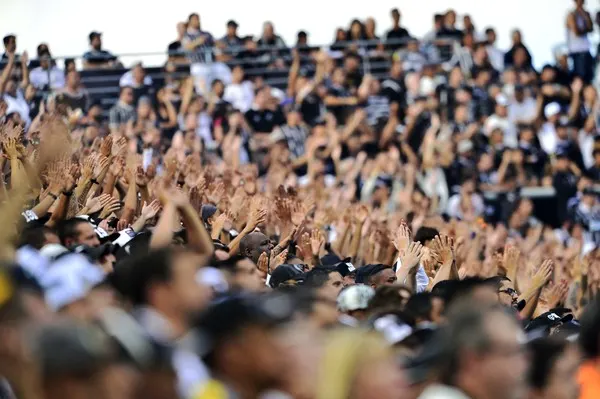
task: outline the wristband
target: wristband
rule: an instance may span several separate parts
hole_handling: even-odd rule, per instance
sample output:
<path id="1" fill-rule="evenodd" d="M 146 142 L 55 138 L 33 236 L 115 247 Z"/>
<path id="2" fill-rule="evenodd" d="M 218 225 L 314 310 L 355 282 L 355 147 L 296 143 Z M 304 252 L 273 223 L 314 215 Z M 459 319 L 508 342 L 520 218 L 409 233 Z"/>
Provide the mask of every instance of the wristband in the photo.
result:
<path id="1" fill-rule="evenodd" d="M 48 193 L 48 196 L 52 197 L 55 201 L 56 200 L 58 199 L 58 196 L 52 193 Z"/>
<path id="2" fill-rule="evenodd" d="M 90 181 L 92 184 L 99 185 L 98 181 L 94 178 L 93 178 L 91 179 L 90 180 Z"/>
<path id="3" fill-rule="evenodd" d="M 62 191 L 62 194 L 68 197 L 70 197 L 73 193 L 73 191 Z"/>

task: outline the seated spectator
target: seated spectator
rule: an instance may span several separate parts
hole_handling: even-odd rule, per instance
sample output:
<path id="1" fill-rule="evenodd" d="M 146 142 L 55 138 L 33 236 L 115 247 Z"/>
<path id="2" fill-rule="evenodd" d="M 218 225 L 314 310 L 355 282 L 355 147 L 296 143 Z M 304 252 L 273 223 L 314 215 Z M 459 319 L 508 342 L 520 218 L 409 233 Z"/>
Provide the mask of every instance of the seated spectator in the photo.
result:
<path id="1" fill-rule="evenodd" d="M 261 37 L 258 39 L 257 43 L 259 50 L 262 54 L 270 54 L 271 59 L 276 58 L 286 53 L 286 43 L 280 36 L 275 33 L 274 26 L 272 22 L 267 21 L 263 25 L 263 29 Z"/>
<path id="2" fill-rule="evenodd" d="M 89 35 L 90 50 L 83 54 L 83 66 L 87 69 L 112 67 L 116 66 L 117 57 L 107 51 L 102 49 L 102 41 L 100 32 L 93 31 Z"/>
<path id="3" fill-rule="evenodd" d="M 49 88 L 54 90 L 61 89 L 65 86 L 65 75 L 64 71 L 57 67 L 55 62 L 52 57 L 48 48 L 46 45 L 40 45 L 38 48 L 37 54 L 40 65 L 30 71 L 30 79 L 35 88 L 40 90 Z"/>
<path id="4" fill-rule="evenodd" d="M 391 15 L 393 23 L 392 27 L 386 34 L 386 44 L 388 48 L 394 50 L 405 45 L 404 40 L 410 38 L 410 34 L 407 29 L 400 25 L 401 17 L 400 11 L 396 8 L 391 10 Z"/>
<path id="5" fill-rule="evenodd" d="M 80 74 L 76 71 L 69 71 L 66 76 L 66 84 L 63 90 L 60 91 L 57 96 L 57 104 L 63 104 L 74 111 L 79 109 L 83 112 L 87 111 L 89 104 L 89 96 L 87 91 L 81 84 Z"/>
<path id="6" fill-rule="evenodd" d="M 518 50 L 521 49 L 525 57 L 525 61 L 524 66 L 532 68 L 533 66 L 532 58 L 529 51 L 522 41 L 522 38 L 520 30 L 516 29 L 511 33 L 512 45 L 511 47 L 504 57 L 504 66 L 510 66 L 515 65 L 515 57 Z"/>
<path id="7" fill-rule="evenodd" d="M 119 87 L 131 87 L 134 91 L 134 103 L 137 103 L 138 99 L 143 96 L 152 96 L 153 92 L 153 79 L 148 75 L 146 73 L 141 62 L 134 64 L 131 70 L 127 71 L 119 80 Z"/>
<path id="8" fill-rule="evenodd" d="M 367 50 L 374 50 L 380 42 L 380 38 L 376 35 L 376 23 L 373 17 L 368 17 L 365 22 L 365 38 L 368 42 L 367 46 Z"/>
<path id="9" fill-rule="evenodd" d="M 400 61 L 402 65 L 403 70 L 407 72 L 411 71 L 416 72 L 420 72 L 423 68 L 427 61 L 425 55 L 420 52 L 419 45 L 419 41 L 414 38 L 410 38 L 408 41 L 405 49 L 401 49 L 394 53 L 394 59 Z"/>
<path id="10" fill-rule="evenodd" d="M 110 109 L 109 116 L 109 126 L 112 132 L 118 132 L 126 123 L 135 121 L 136 113 L 134 105 L 134 93 L 133 88 L 126 86 L 121 88 L 119 98 L 116 104 Z"/>
<path id="11" fill-rule="evenodd" d="M 463 32 L 456 27 L 456 12 L 451 9 L 446 12 L 444 17 L 444 21 L 443 25 L 438 34 L 438 36 L 443 38 L 447 38 L 459 41 L 462 40 Z"/>

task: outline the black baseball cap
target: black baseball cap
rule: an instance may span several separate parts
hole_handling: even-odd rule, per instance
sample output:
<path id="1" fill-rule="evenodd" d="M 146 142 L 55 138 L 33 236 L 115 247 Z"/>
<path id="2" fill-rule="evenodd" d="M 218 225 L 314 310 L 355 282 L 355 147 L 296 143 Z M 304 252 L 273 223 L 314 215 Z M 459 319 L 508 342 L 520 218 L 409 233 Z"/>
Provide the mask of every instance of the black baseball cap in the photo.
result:
<path id="1" fill-rule="evenodd" d="M 382 264 L 368 264 L 357 269 L 355 283 L 365 283 L 369 277 L 381 272 L 381 271 L 389 267 L 383 264 Z"/>
<path id="2" fill-rule="evenodd" d="M 227 26 L 231 26 L 236 28 L 240 25 L 234 20 L 230 20 L 227 22 Z"/>
<path id="3" fill-rule="evenodd" d="M 283 283 L 290 280 L 294 281 L 298 283 L 302 283 L 305 278 L 305 274 L 303 270 L 301 265 L 291 264 L 282 264 L 275 269 L 271 275 L 269 282 L 269 284 L 272 288 L 276 288 Z"/>
<path id="4" fill-rule="evenodd" d="M 550 311 L 543 314 L 532 320 L 526 325 L 525 330 L 527 333 L 538 332 L 547 335 L 549 334 L 552 327 L 556 327 L 569 322 L 573 320 L 573 315 L 571 314 L 560 315 L 554 312 Z"/>

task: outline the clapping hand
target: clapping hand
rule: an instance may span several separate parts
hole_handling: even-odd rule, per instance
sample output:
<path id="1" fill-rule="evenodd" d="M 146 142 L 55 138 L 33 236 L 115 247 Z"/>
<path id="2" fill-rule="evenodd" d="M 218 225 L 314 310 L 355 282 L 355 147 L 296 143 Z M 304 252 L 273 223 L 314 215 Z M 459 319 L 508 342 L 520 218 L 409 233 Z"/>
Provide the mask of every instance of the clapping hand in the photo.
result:
<path id="1" fill-rule="evenodd" d="M 454 243 L 452 238 L 444 235 L 439 235 L 434 238 L 433 243 L 433 249 L 436 251 L 440 258 L 440 262 L 444 265 L 448 265 L 454 262 L 455 258 L 454 247 Z"/>
<path id="2" fill-rule="evenodd" d="M 424 253 L 424 250 L 422 244 L 418 242 L 411 242 L 408 246 L 404 253 L 400 258 L 402 266 L 403 267 L 411 270 L 418 266 Z"/>

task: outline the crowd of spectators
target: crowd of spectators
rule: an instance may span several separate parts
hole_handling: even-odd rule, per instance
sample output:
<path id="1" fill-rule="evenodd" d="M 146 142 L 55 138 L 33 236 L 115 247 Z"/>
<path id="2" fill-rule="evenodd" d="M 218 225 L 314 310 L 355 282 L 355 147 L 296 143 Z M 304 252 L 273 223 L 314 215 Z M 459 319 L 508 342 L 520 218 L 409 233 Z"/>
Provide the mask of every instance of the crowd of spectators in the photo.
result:
<path id="1" fill-rule="evenodd" d="M 167 61 L 159 79 L 138 62 L 119 78 L 119 96 L 109 109 L 85 87 L 81 74 L 123 68 L 120 58 L 103 48 L 101 32 L 91 32 L 81 71 L 76 60 L 66 60 L 61 70 L 45 42 L 38 46 L 35 59 L 17 51 L 17 36 L 5 35 L 0 78 L 0 365 L 0 398 L 245 398 L 389 399 L 600 398 L 600 166 L 599 105 L 590 35 L 595 25 L 582 0 L 577 0 L 564 21 L 567 46 L 556 52 L 556 61 L 537 70 L 520 31 L 514 29 L 510 49 L 499 49 L 493 27 L 478 30 L 472 18 L 450 10 L 434 16 L 432 30 L 423 38 L 415 38 L 401 23 L 400 9 L 391 10 L 392 27 L 380 38 L 374 18 L 352 20 L 348 29 L 338 28 L 328 48 L 310 45 L 308 31 L 299 31 L 296 44 L 288 47 L 271 22 L 265 22 L 260 37 L 240 36 L 236 20 L 226 22 L 226 35 L 219 39 L 203 29 L 198 13 L 177 24 L 177 39 L 168 45 Z M 270 85 L 265 73 L 284 72 L 286 85 Z M 384 75 L 372 71 L 375 64 L 387 65 Z"/>

